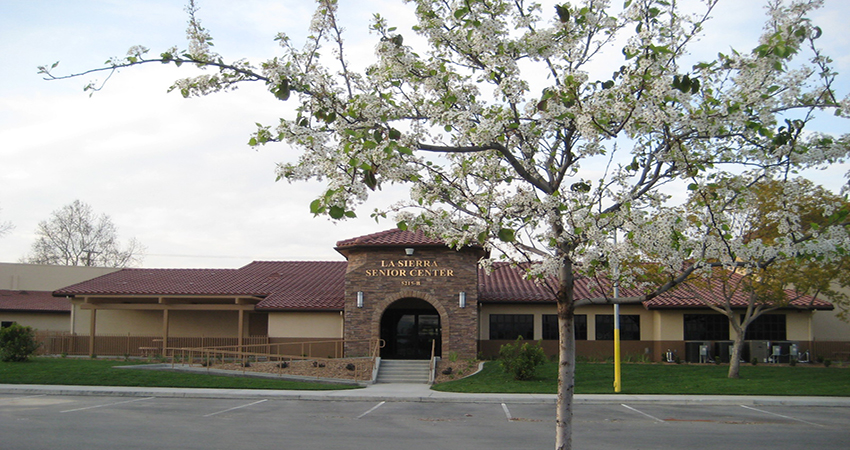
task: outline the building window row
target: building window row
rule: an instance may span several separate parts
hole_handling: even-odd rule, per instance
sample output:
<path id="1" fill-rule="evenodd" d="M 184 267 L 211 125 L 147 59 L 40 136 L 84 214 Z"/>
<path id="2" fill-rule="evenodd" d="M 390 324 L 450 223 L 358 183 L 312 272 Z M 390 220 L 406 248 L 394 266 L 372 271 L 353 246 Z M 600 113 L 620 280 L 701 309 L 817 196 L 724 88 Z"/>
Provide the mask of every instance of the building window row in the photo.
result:
<path id="1" fill-rule="evenodd" d="M 684 314 L 684 341 L 716 341 L 729 340 L 733 338 L 730 334 L 730 325 L 729 320 L 726 316 L 719 314 Z M 782 314 L 766 314 L 758 317 L 748 326 L 745 336 L 745 340 L 756 340 L 783 341 L 787 339 L 786 315 Z"/>
<path id="2" fill-rule="evenodd" d="M 534 336 L 534 314 L 491 314 L 489 340 L 514 340 L 520 337 L 531 340 Z M 640 340 L 640 315 L 620 315 L 620 340 Z M 598 314 L 595 317 L 596 332 L 595 340 L 614 340 L 614 316 Z M 542 319 L 542 331 L 541 336 L 543 340 L 558 340 L 559 336 L 557 314 L 543 314 Z M 575 340 L 588 340 L 588 315 L 575 315 L 574 324 Z"/>

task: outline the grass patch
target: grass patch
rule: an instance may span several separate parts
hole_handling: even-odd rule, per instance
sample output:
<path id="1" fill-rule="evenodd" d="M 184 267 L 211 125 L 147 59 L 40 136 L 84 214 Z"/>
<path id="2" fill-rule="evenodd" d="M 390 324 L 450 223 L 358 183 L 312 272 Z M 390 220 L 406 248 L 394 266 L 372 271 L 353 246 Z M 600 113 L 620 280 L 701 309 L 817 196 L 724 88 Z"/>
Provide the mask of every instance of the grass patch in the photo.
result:
<path id="1" fill-rule="evenodd" d="M 173 372 L 169 371 L 117 369 L 113 367 L 146 363 L 142 362 L 116 360 L 57 358 L 35 358 L 27 362 L 15 363 L 0 363 L 0 383 L 10 384 L 78 385 L 95 386 L 174 387 L 199 388 L 250 389 L 306 390 L 334 390 L 355 388 L 356 386 L 309 382 L 302 382 L 279 379 L 268 379 Z"/>
<path id="2" fill-rule="evenodd" d="M 846 368 L 798 365 L 797 367 L 762 365 L 741 365 L 739 379 L 727 379 L 728 365 L 622 364 L 622 394 L 727 395 L 827 396 L 850 396 L 850 372 Z M 489 393 L 557 393 L 557 362 L 549 362 L 539 367 L 535 377 L 528 381 L 516 381 L 502 371 L 497 362 L 488 362 L 480 373 L 468 378 L 453 381 L 434 386 L 435 390 L 450 392 Z M 613 394 L 613 363 L 577 363 L 575 393 L 580 394 Z"/>

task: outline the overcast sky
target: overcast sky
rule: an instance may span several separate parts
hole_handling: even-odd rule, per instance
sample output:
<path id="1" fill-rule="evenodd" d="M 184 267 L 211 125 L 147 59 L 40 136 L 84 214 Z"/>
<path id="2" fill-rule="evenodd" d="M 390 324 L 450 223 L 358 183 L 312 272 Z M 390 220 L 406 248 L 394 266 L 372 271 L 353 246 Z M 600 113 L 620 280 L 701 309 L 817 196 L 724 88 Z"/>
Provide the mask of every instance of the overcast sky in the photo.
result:
<path id="1" fill-rule="evenodd" d="M 332 249 L 337 241 L 394 227 L 391 219 L 377 223 L 368 216 L 374 207 L 406 198 L 406 190 L 385 189 L 352 220 L 337 224 L 309 214 L 309 203 L 322 191 L 321 184 L 275 182 L 275 163 L 294 160 L 298 151 L 279 143 L 253 151 L 246 143 L 257 122 L 272 124 L 292 110 L 294 104 L 277 101 L 259 85 L 242 87 L 235 92 L 185 100 L 178 94 L 166 92 L 172 81 L 191 72 L 170 66 L 149 66 L 125 70 L 113 76 L 104 90 L 89 97 L 81 88 L 94 76 L 62 81 L 43 82 L 35 67 L 61 61 L 57 73 L 77 72 L 99 66 L 110 56 L 123 56 L 131 45 L 146 45 L 155 55 L 173 45 L 185 48 L 185 0 L 0 0 L 0 222 L 11 222 L 15 228 L 0 240 L 0 262 L 16 262 L 29 251 L 37 224 L 58 209 L 78 199 L 111 216 L 122 238 L 136 237 L 147 249 L 144 267 L 239 267 L 253 260 L 324 260 L 343 259 Z M 199 0 L 201 23 L 213 33 L 216 51 L 228 59 L 243 57 L 257 61 L 281 54 L 273 36 L 282 30 L 300 42 L 314 6 L 309 0 Z M 750 50 L 763 22 L 760 1 L 724 0 L 701 45 L 714 50 L 706 58 L 733 45 Z M 340 0 L 349 37 L 359 64 L 368 61 L 377 38 L 366 33 L 372 13 L 379 12 L 404 33 L 412 19 L 401 1 Z M 850 41 L 845 20 L 850 16 L 850 0 L 828 0 L 816 20 L 824 30 L 823 45 L 836 60 L 840 73 L 850 74 Z M 845 169 L 838 167 L 827 179 L 835 189 Z M 835 133 L 847 124 L 828 122 Z"/>

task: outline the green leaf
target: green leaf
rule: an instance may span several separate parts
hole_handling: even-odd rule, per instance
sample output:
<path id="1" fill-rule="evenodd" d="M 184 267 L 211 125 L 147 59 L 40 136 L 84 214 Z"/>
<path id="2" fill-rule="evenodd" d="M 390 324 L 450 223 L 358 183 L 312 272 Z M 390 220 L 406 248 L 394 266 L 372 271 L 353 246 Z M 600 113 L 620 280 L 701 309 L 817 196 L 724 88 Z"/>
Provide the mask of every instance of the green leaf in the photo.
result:
<path id="1" fill-rule="evenodd" d="M 320 200 L 318 199 L 317 199 L 310 203 L 310 212 L 315 215 L 322 213 L 324 209 Z"/>
<path id="2" fill-rule="evenodd" d="M 403 231 L 407 231 L 408 229 L 408 225 L 405 221 L 401 221 L 397 223 L 397 228 Z"/>
<path id="3" fill-rule="evenodd" d="M 346 212 L 343 207 L 336 206 L 332 206 L 329 211 L 329 216 L 334 219 L 340 219 L 344 217 L 346 213 Z"/>
<path id="4" fill-rule="evenodd" d="M 570 13 L 568 7 L 563 6 L 559 5 L 555 5 L 556 12 L 561 23 L 565 23 L 569 22 L 570 18 Z"/>
<path id="5" fill-rule="evenodd" d="M 512 229 L 503 228 L 499 230 L 498 235 L 499 239 L 503 241 L 504 242 L 514 242 L 515 240 L 515 233 Z"/>
<path id="6" fill-rule="evenodd" d="M 275 86 L 271 88 L 271 91 L 275 97 L 279 99 L 284 101 L 289 99 L 290 93 L 290 89 L 289 80 L 283 79 L 280 83 Z"/>

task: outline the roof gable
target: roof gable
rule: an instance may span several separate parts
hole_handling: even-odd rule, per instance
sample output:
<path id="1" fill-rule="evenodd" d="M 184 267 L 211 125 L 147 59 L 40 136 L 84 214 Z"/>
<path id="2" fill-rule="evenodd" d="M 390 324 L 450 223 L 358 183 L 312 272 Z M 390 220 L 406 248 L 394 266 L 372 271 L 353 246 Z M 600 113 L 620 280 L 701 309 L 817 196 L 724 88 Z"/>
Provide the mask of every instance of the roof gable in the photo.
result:
<path id="1" fill-rule="evenodd" d="M 427 237 L 421 230 L 413 231 L 405 231 L 397 228 L 376 233 L 344 240 L 337 242 L 337 249 L 364 246 L 370 247 L 379 246 L 447 246 L 444 241 Z"/>

